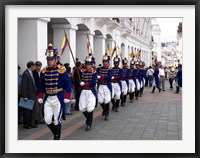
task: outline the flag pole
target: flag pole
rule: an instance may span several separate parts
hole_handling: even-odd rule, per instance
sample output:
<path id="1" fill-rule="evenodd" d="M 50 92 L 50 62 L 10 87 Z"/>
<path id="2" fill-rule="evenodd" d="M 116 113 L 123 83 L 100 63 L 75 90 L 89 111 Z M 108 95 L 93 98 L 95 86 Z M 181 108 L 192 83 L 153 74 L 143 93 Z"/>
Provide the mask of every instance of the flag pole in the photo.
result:
<path id="1" fill-rule="evenodd" d="M 63 29 L 65 34 L 66 39 L 69 47 L 72 58 L 75 65 L 75 70 L 76 68 L 78 76 L 80 83 L 81 81 L 81 79 L 79 71 L 77 66 L 75 60 L 71 47 L 67 37 L 67 35 L 65 31 L 65 29 Z"/>

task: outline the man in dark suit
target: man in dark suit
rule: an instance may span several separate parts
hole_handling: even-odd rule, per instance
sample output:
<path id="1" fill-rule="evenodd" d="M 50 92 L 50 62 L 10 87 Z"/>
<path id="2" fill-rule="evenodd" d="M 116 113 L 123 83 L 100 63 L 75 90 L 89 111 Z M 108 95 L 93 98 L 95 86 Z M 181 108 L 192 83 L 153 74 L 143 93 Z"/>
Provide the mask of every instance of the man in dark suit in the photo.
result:
<path id="1" fill-rule="evenodd" d="M 24 100 L 27 101 L 28 99 L 35 100 L 37 99 L 37 87 L 36 87 L 33 75 L 34 66 L 34 62 L 30 61 L 27 64 L 27 68 L 24 72 L 22 76 L 21 89 L 21 95 Z M 24 108 L 23 116 L 24 128 L 28 129 L 33 128 L 37 128 L 37 125 L 35 125 L 35 121 L 33 116 L 34 110 L 35 112 L 36 105 L 34 104 L 33 110 L 26 109 Z"/>
<path id="2" fill-rule="evenodd" d="M 38 89 L 39 89 L 40 77 L 41 70 L 42 66 L 42 63 L 40 61 L 36 61 L 38 62 L 35 62 L 35 71 L 34 69 L 33 73 L 35 84 L 37 88 Z M 43 105 L 38 103 L 36 100 L 36 108 L 37 106 L 36 110 L 37 110 L 35 114 L 35 123 L 36 125 L 40 124 L 44 124 L 42 113 L 42 111 Z"/>

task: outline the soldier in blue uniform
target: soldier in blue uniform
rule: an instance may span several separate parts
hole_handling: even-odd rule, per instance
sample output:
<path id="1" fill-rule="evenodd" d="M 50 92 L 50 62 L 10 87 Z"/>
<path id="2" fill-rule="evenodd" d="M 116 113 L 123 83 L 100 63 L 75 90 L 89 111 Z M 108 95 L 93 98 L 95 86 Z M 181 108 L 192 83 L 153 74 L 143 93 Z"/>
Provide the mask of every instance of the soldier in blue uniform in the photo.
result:
<path id="1" fill-rule="evenodd" d="M 87 56 L 85 60 L 85 67 L 87 68 L 82 68 L 80 72 L 81 72 L 80 74 L 81 80 L 80 85 L 82 88 L 80 96 L 79 105 L 79 110 L 83 113 L 86 118 L 86 125 L 87 125 L 85 130 L 87 131 L 91 130 L 93 117 L 93 113 L 94 107 L 95 109 L 97 95 L 95 87 L 96 87 L 97 79 L 97 75 L 96 71 L 93 67 L 94 62 L 94 58 L 91 57 L 93 56 Z"/>
<path id="2" fill-rule="evenodd" d="M 65 104 L 66 103 L 70 102 L 71 94 L 71 81 L 65 67 L 56 65 L 56 58 L 58 53 L 58 49 L 53 49 L 53 45 L 49 43 L 47 51 L 46 52 L 47 60 L 47 64 L 48 66 L 43 69 L 41 73 L 38 97 L 38 101 L 40 104 L 44 103 L 44 120 L 45 122 L 52 132 L 54 136 L 54 140 L 59 140 L 61 135 L 61 123 L 62 109 Z M 45 97 L 43 99 L 43 97 L 45 93 Z M 54 120 L 53 122 L 51 121 Z"/>
<path id="3" fill-rule="evenodd" d="M 135 70 L 135 63 L 133 59 L 130 61 L 130 68 L 129 83 L 129 98 L 130 96 L 129 100 L 130 100 L 132 104 L 134 98 L 135 88 L 136 90 L 136 85 L 135 72 L 134 74 Z"/>
<path id="4" fill-rule="evenodd" d="M 111 101 L 112 91 L 111 78 L 112 80 L 113 71 L 109 66 L 110 57 L 107 54 L 103 56 L 103 66 L 97 70 L 98 76 L 98 101 L 102 107 L 103 111 L 102 112 L 102 116 L 105 116 L 105 119 L 106 121 L 109 120 L 109 102 Z"/>
<path id="5" fill-rule="evenodd" d="M 140 90 L 140 97 L 142 97 L 145 85 L 145 81 L 147 80 L 145 80 L 146 74 L 146 69 L 143 67 L 145 67 L 145 63 L 141 61 L 140 62 L 140 68 L 139 75 L 141 87 Z"/>
<path id="6" fill-rule="evenodd" d="M 136 68 L 134 72 L 135 81 L 136 85 L 136 89 L 135 96 L 137 101 L 138 99 L 138 98 L 140 91 L 141 86 L 140 81 L 140 77 L 139 70 L 140 72 L 139 65 L 139 61 L 135 61 Z"/>
<path id="7" fill-rule="evenodd" d="M 129 87 L 129 78 L 130 68 L 129 70 L 127 63 L 128 65 L 128 61 L 125 57 L 122 61 L 123 69 L 123 74 L 121 82 L 122 83 L 122 87 L 121 102 L 121 106 L 125 106 L 127 96 Z"/>
<path id="8" fill-rule="evenodd" d="M 179 93 L 180 87 L 182 87 L 182 64 L 179 64 L 178 67 L 178 71 L 176 77 L 176 92 L 174 93 Z"/>
<path id="9" fill-rule="evenodd" d="M 120 58 L 117 56 L 116 56 L 113 61 L 114 61 L 114 67 L 112 68 L 113 72 L 112 87 L 112 100 L 111 98 L 112 103 L 113 107 L 112 105 L 112 110 L 116 112 L 118 112 L 119 105 L 120 101 L 120 99 L 122 88 L 121 81 L 123 74 L 123 70 L 120 68 L 119 67 Z"/>
<path id="10" fill-rule="evenodd" d="M 154 77 L 153 85 L 153 89 L 151 93 L 154 93 L 156 86 L 158 88 L 159 92 L 161 91 L 159 77 L 159 65 L 156 65 L 155 68 L 153 75 Z"/>

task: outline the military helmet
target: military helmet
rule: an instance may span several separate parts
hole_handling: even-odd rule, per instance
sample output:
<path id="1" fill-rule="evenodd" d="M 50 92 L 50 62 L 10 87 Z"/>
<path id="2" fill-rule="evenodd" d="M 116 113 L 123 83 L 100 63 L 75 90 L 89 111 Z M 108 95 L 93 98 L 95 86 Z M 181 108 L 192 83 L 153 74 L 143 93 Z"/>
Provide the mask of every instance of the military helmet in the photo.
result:
<path id="1" fill-rule="evenodd" d="M 120 59 L 117 54 L 116 58 L 115 56 L 113 60 L 114 62 L 118 62 L 119 64 L 120 61 Z"/>
<path id="2" fill-rule="evenodd" d="M 128 62 L 128 61 L 125 57 L 122 61 L 123 64 L 127 64 Z"/>
<path id="3" fill-rule="evenodd" d="M 55 59 L 56 59 L 56 58 L 58 54 L 58 49 L 53 49 L 53 46 L 50 42 L 48 45 L 48 49 L 47 47 L 45 54 L 47 57 L 46 59 L 48 60 Z"/>

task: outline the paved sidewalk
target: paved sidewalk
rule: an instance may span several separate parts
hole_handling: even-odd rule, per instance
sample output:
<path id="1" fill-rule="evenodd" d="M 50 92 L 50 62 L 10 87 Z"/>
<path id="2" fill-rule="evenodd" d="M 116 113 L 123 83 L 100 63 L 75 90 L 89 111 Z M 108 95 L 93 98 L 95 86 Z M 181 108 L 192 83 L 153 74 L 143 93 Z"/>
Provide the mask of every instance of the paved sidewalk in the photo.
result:
<path id="1" fill-rule="evenodd" d="M 150 93 L 152 89 L 146 87 L 144 91 L 144 95 L 138 100 L 134 100 L 131 104 L 127 97 L 127 103 L 125 107 L 120 107 L 118 112 L 110 111 L 110 117 L 109 121 L 104 121 L 104 119 L 101 115 L 102 111 L 100 105 L 95 109 L 92 130 L 87 132 L 85 130 L 85 119 L 80 111 L 72 111 L 74 114 L 70 116 L 67 116 L 67 120 L 63 122 L 62 130 L 62 134 L 61 138 L 65 140 L 182 140 L 182 94 L 174 94 L 175 90 L 169 90 L 168 80 L 166 81 L 166 86 L 167 88 L 165 92 L 161 92 L 159 93 L 157 89 L 154 94 Z M 53 137 L 46 125 L 39 125 L 39 128 L 35 129 L 23 129 L 23 125 L 19 125 L 19 139 L 32 140 L 48 140 L 53 138 Z"/>

